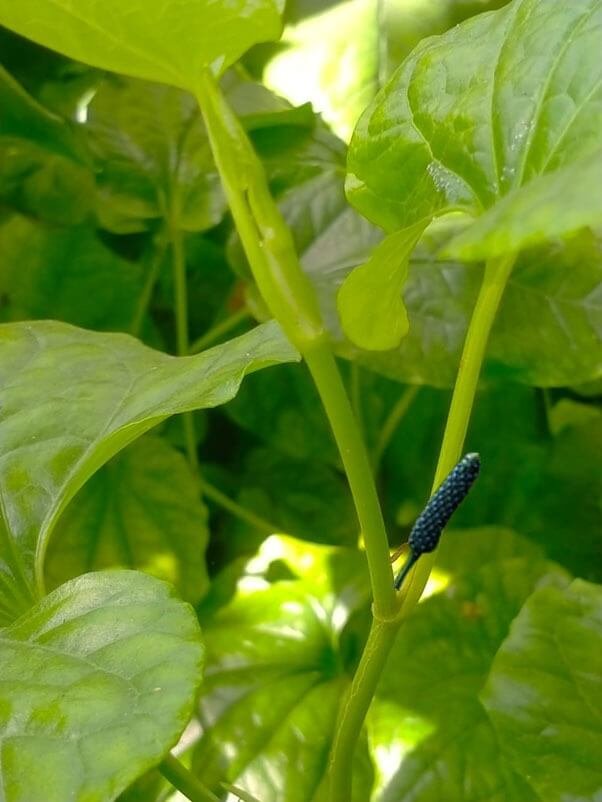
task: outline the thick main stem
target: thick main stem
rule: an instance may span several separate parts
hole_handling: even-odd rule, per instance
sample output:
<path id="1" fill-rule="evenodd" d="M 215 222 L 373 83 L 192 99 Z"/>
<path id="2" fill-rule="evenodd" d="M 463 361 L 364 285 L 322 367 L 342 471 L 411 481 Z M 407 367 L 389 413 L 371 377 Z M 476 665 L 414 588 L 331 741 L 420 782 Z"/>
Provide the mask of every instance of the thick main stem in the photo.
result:
<path id="1" fill-rule="evenodd" d="M 349 481 L 365 543 L 371 579 L 375 610 L 383 617 L 392 616 L 396 603 L 386 533 L 368 456 L 325 333 L 314 290 L 301 268 L 290 232 L 269 192 L 265 173 L 244 131 L 209 73 L 205 73 L 200 80 L 198 95 L 213 152 L 236 226 L 258 287 L 268 307 L 307 362 L 330 421 Z"/>
<path id="2" fill-rule="evenodd" d="M 515 254 L 490 260 L 486 265 L 483 280 L 467 333 L 462 354 L 432 488 L 433 493 L 457 462 L 461 455 L 471 414 L 482 365 L 489 337 L 502 296 L 515 260 Z M 435 559 L 435 554 L 424 554 L 402 587 L 402 612 L 404 616 L 417 604 L 426 584 Z"/>
<path id="3" fill-rule="evenodd" d="M 357 740 L 390 651 L 394 643 L 399 625 L 399 620 L 386 621 L 375 618 L 372 622 L 371 629 L 358 666 L 342 706 L 333 746 L 329 771 L 330 793 L 330 802 L 350 802 L 352 795 L 352 773 L 350 769 Z"/>

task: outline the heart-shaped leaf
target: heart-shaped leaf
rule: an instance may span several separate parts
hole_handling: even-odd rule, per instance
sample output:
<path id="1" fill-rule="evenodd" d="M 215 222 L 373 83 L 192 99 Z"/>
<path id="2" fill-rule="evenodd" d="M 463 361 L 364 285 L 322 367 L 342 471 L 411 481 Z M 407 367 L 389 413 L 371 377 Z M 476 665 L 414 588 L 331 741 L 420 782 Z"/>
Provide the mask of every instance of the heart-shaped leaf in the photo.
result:
<path id="1" fill-rule="evenodd" d="M 559 3 L 554 0 L 516 0 L 498 11 L 478 15 L 441 36 L 423 40 L 403 64 L 359 122 L 351 144 L 348 166 L 348 196 L 361 212 L 390 231 L 460 208 L 476 217 L 507 195 L 506 215 L 513 202 L 509 193 L 545 174 L 565 167 L 567 181 L 574 161 L 591 155 L 600 149 L 599 131 L 602 124 L 602 62 L 599 57 L 599 28 L 602 18 L 602 6 L 598 0 L 583 0 L 577 3 Z M 507 235 L 504 249 L 566 232 L 562 214 L 546 218 L 545 227 L 537 210 L 522 220 L 520 237 Z M 571 210 L 570 230 L 591 221 L 585 190 Z M 512 214 L 515 222 L 523 212 L 519 194 Z M 533 195 L 550 189 L 547 184 Z"/>
<path id="2" fill-rule="evenodd" d="M 136 777 L 159 762 L 175 743 L 189 719 L 196 690 L 200 682 L 203 654 L 198 624 L 191 608 L 174 598 L 169 585 L 133 571 L 109 571 L 84 575 L 60 587 L 5 629 L 0 630 L 0 776 L 1 798 L 9 802 L 64 802 L 69 799 L 90 802 L 110 802 Z"/>
<path id="3" fill-rule="evenodd" d="M 116 456 L 89 480 L 71 502 L 59 520 L 48 551 L 45 574 L 54 586 L 66 580 L 92 570 L 117 567 L 135 568 L 175 584 L 182 598 L 194 604 L 206 593 L 209 583 L 205 561 L 208 534 L 206 509 L 199 497 L 198 485 L 185 458 L 162 438 L 147 434 Z"/>
<path id="4" fill-rule="evenodd" d="M 43 563 L 48 539 L 58 517 L 83 483 L 106 461 L 133 440 L 172 414 L 222 404 L 234 396 L 245 373 L 277 362 L 295 360 L 296 354 L 275 324 L 266 324 L 245 335 L 197 356 L 176 358 L 150 349 L 127 335 L 96 333 L 53 322 L 0 325 L 0 490 L 2 498 L 2 516 L 0 520 L 0 621 L 9 622 L 35 600 L 43 585 Z"/>
<path id="5" fill-rule="evenodd" d="M 567 588 L 541 588 L 530 597 L 514 622 L 509 635 L 496 655 L 482 700 L 495 726 L 503 750 L 518 772 L 527 777 L 530 783 L 546 802 L 561 802 L 572 799 L 594 802 L 598 799 L 602 782 L 602 698 L 600 692 L 602 681 L 602 588 L 577 579 Z"/>
<path id="6" fill-rule="evenodd" d="M 282 0 L 183 0 L 177 3 L 154 0 L 125 4 L 117 0 L 105 0 L 100 4 L 94 0 L 38 0 L 0 0 L 0 23 L 22 35 L 80 61 L 102 68 L 133 76 L 171 84 L 194 91 L 200 74 L 207 66 L 220 71 L 237 60 L 248 48 L 257 43 L 279 38 L 281 27 Z"/>

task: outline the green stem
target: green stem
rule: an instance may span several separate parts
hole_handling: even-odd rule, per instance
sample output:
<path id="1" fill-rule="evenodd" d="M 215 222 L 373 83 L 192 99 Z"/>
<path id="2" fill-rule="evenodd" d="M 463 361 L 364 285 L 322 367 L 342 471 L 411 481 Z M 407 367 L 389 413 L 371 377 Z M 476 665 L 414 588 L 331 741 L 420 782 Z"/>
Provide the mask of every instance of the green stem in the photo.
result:
<path id="1" fill-rule="evenodd" d="M 162 238 L 160 243 L 154 246 L 145 280 L 131 324 L 130 331 L 133 336 L 138 336 L 145 316 L 148 310 L 153 291 L 159 276 L 165 252 L 165 243 Z"/>
<path id="2" fill-rule="evenodd" d="M 159 770 L 163 775 L 172 785 L 192 802 L 219 802 L 219 798 L 212 792 L 177 759 L 169 753 L 159 766 Z"/>
<path id="3" fill-rule="evenodd" d="M 179 225 L 178 203 L 176 198 L 172 196 L 172 211 L 169 217 L 169 235 L 172 252 L 172 264 L 174 283 L 174 300 L 176 327 L 176 351 L 179 356 L 186 356 L 189 351 L 188 322 L 188 306 L 187 287 L 186 264 L 182 231 Z M 182 414 L 182 421 L 187 453 L 190 467 L 197 476 L 200 471 L 197 452 L 195 426 L 192 412 Z"/>
<path id="4" fill-rule="evenodd" d="M 389 547 L 380 505 L 367 452 L 363 441 L 338 369 L 331 351 L 327 346 L 321 346 L 306 354 L 306 361 L 319 393 L 337 443 L 348 479 L 364 540 L 373 596 L 375 616 L 385 618 L 393 617 L 396 607 L 396 599 L 393 587 L 392 570 L 389 557 Z"/>
<path id="5" fill-rule="evenodd" d="M 352 773 L 350 769 L 356 742 L 376 689 L 378 682 L 395 639 L 401 620 L 385 621 L 373 618 L 371 629 L 359 664 L 342 706 L 332 751 L 329 771 L 330 793 L 330 802 L 349 802 L 352 798 Z"/>
<path id="6" fill-rule="evenodd" d="M 381 460 L 388 446 L 400 423 L 410 407 L 419 391 L 420 386 L 409 386 L 401 395 L 390 411 L 384 423 L 379 435 L 378 440 L 374 449 L 373 458 L 374 471 L 377 472 Z"/>
<path id="7" fill-rule="evenodd" d="M 462 354 L 432 488 L 435 491 L 460 458 L 464 444 L 487 344 L 499 305 L 516 257 L 514 254 L 490 260 L 486 265 L 483 280 L 467 333 Z M 403 616 L 407 615 L 418 602 L 428 580 L 435 558 L 435 553 L 423 555 L 404 583 L 401 592 Z"/>
<path id="8" fill-rule="evenodd" d="M 189 348 L 189 353 L 192 354 L 199 352 L 211 346 L 235 329 L 242 323 L 251 319 L 251 315 L 249 311 L 243 308 L 216 324 L 192 343 Z"/>
<path id="9" fill-rule="evenodd" d="M 203 495 L 242 521 L 248 524 L 259 531 L 269 535 L 281 531 L 281 527 L 276 526 L 265 519 L 239 504 L 232 499 L 217 488 L 203 479 L 200 484 Z"/>

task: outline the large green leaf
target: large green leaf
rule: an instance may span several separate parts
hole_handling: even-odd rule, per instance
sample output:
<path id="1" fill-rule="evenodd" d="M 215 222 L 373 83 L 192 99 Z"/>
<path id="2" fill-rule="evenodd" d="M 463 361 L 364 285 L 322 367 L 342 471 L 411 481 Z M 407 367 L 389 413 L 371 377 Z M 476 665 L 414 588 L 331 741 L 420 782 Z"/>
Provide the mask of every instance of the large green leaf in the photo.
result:
<path id="1" fill-rule="evenodd" d="M 600 149 L 599 132 L 602 119 L 602 64 L 599 58 L 599 28 L 602 10 L 599 0 L 562 4 L 549 0 L 516 0 L 501 10 L 477 16 L 443 35 L 422 41 L 362 117 L 353 138 L 349 155 L 348 194 L 353 203 L 366 215 L 390 231 L 458 208 L 476 216 L 503 197 L 541 175 L 572 164 Z M 562 215 L 553 215 L 543 226 L 535 213 L 529 235 L 523 231 L 522 238 L 531 242 L 565 232 Z M 578 206 L 584 216 L 581 225 L 591 222 L 584 198 Z M 579 225 L 578 210 L 572 209 L 571 228 Z M 516 243 L 508 239 L 508 251 Z"/>
<path id="2" fill-rule="evenodd" d="M 595 802 L 599 797 L 602 780 L 602 699 L 600 692 L 602 681 L 602 588 L 576 579 L 568 588 L 541 588 L 528 599 L 495 658 L 482 700 L 495 726 L 503 750 L 517 770 L 523 775 L 546 802 L 561 802 L 572 799 Z"/>
<path id="3" fill-rule="evenodd" d="M 0 321 L 53 318 L 81 326 L 99 329 L 126 330 L 130 328 L 142 289 L 142 273 L 140 265 L 118 257 L 99 240 L 94 230 L 88 227 L 53 228 L 32 222 L 23 217 L 14 216 L 0 227 L 0 251 L 2 255 L 2 269 L 0 273 L 0 289 L 4 302 L 0 308 Z"/>
<path id="4" fill-rule="evenodd" d="M 201 71 L 207 67 L 220 71 L 234 62 L 254 43 L 278 38 L 281 28 L 280 14 L 283 4 L 281 0 L 188 0 L 166 4 L 160 0 L 124 4 L 118 0 L 106 0 L 100 5 L 94 0 L 23 0 L 17 4 L 9 0 L 0 0 L 0 23 L 34 41 L 91 65 L 137 77 L 171 84 L 194 91 Z"/>
<path id="5" fill-rule="evenodd" d="M 267 324 L 229 343 L 193 357 L 177 358 L 149 349 L 127 335 L 96 333 L 53 322 L 9 324 L 0 327 L 0 487 L 2 498 L 0 584 L 0 620 L 9 621 L 35 600 L 41 588 L 44 556 L 51 531 L 61 512 L 80 487 L 106 461 L 133 440 L 172 414 L 222 404 L 234 396 L 245 373 L 278 362 L 296 359 L 296 355 L 275 324 Z"/>
<path id="6" fill-rule="evenodd" d="M 59 521 L 49 547 L 45 573 L 54 585 L 88 571 L 120 566 L 142 570 L 174 584 L 185 600 L 195 603 L 207 592 L 208 580 L 204 555 L 208 539 L 206 510 L 199 498 L 198 486 L 184 457 L 160 437 L 147 435 L 131 445 L 97 472 L 74 498 Z"/>
<path id="7" fill-rule="evenodd" d="M 102 226 L 120 232 L 142 230 L 158 220 L 171 219 L 171 224 L 187 230 L 202 230 L 217 224 L 225 211 L 225 203 L 197 102 L 191 94 L 171 87 L 133 79 L 113 78 L 104 82 L 89 105 L 86 128 L 89 133 L 91 150 L 99 162 L 100 172 L 97 180 L 99 191 L 98 215 Z"/>
<path id="8" fill-rule="evenodd" d="M 207 784 L 218 789 L 221 776 L 265 802 L 323 802 L 328 758 L 341 696 L 349 683 L 341 648 L 342 629 L 353 612 L 367 605 L 369 591 L 363 556 L 359 551 L 298 544 L 292 539 L 272 537 L 265 542 L 257 558 L 249 564 L 248 575 L 241 580 L 234 600 L 207 623 L 205 630 L 208 649 L 206 680 L 200 700 L 200 718 L 206 728 L 196 748 L 193 766 Z M 355 761 L 356 778 L 354 800 L 365 802 L 369 797 L 371 774 L 364 746 Z M 286 566 L 289 578 L 269 585 L 263 577 L 271 565 Z"/>
<path id="9" fill-rule="evenodd" d="M 370 718 L 371 742 L 378 761 L 379 748 L 386 748 L 402 759 L 398 769 L 390 778 L 383 778 L 382 802 L 433 802 L 442 798 L 466 802 L 486 799 L 492 802 L 535 802 L 536 796 L 500 753 L 495 733 L 478 699 L 496 652 L 526 598 L 539 585 L 557 585 L 566 581 L 553 565 L 532 556 L 532 547 L 526 546 L 526 555 L 495 561 L 500 545 L 492 542 L 493 555 L 483 558 L 481 567 L 461 569 L 461 555 L 456 564 L 460 569 L 446 591 L 424 601 L 404 625 L 390 655 L 379 687 L 374 712 L 376 729 L 372 730 Z M 503 552 L 520 554 L 519 542 L 508 533 L 473 530 L 462 534 L 448 532 L 449 549 L 468 555 L 474 545 L 486 556 L 486 538 L 506 541 Z M 389 727 L 378 721 L 381 706 L 389 713 Z"/>
<path id="10" fill-rule="evenodd" d="M 64 802 L 68 799 L 101 802 L 113 800 L 132 780 L 160 761 L 177 740 L 192 712 L 194 695 L 200 681 L 203 655 L 198 624 L 190 607 L 174 598 L 170 587 L 152 578 L 132 571 L 110 571 L 84 575 L 60 587 L 0 633 L 0 748 L 3 756 L 0 771 L 1 798 L 7 802 Z"/>

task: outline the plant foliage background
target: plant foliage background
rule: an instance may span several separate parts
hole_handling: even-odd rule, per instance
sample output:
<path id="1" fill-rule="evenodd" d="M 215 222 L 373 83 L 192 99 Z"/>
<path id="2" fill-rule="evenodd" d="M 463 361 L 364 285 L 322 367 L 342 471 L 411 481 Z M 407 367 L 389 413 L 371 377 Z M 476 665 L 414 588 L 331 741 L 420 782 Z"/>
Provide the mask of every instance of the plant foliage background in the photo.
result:
<path id="1" fill-rule="evenodd" d="M 196 39 L 182 19 L 164 52 L 169 77 L 142 59 L 131 77 L 102 69 L 104 55 L 81 36 L 67 58 L 0 27 L 0 321 L 0 626 L 0 798 L 10 802 L 65 801 L 76 785 L 79 800 L 164 800 L 174 792 L 153 769 L 187 724 L 185 761 L 222 799 L 224 780 L 267 802 L 317 802 L 325 798 L 325 776 L 340 698 L 347 688 L 367 634 L 370 595 L 354 510 L 334 442 L 308 372 L 263 308 L 230 217 L 197 103 L 186 90 Z M 600 691 L 602 544 L 600 517 L 602 238 L 596 225 L 561 228 L 568 187 L 600 175 L 600 156 L 590 156 L 566 182 L 542 189 L 551 204 L 538 242 L 527 238 L 482 189 L 487 184 L 461 152 L 461 130 L 443 148 L 442 169 L 459 170 L 465 185 L 407 186 L 414 208 L 485 209 L 479 243 L 506 223 L 519 254 L 492 333 L 466 443 L 483 458 L 482 476 L 444 538 L 428 593 L 401 631 L 372 706 L 354 765 L 354 800 L 386 802 L 557 802 L 597 800 L 602 792 L 602 712 Z M 278 4 L 265 2 L 259 15 L 224 56 L 222 88 L 253 142 L 320 302 L 373 460 L 392 548 L 403 542 L 428 495 L 464 337 L 482 275 L 482 254 L 460 215 L 436 221 L 420 238 L 401 281 L 384 291 L 368 274 L 355 274 L 374 326 L 335 295 L 352 269 L 365 263 L 407 201 L 393 194 L 400 164 L 417 165 L 419 144 L 387 146 L 387 92 L 356 130 L 345 198 L 347 143 L 363 110 L 417 44 L 435 54 L 406 91 L 427 114 L 431 83 L 442 79 L 435 46 L 424 40 L 470 18 L 478 35 L 501 2 L 382 2 L 299 2 L 287 3 L 283 44 L 250 44 L 278 37 Z M 599 99 L 599 69 L 593 57 L 568 77 Z M 382 304 L 397 303 L 403 286 L 403 331 L 380 330 Z M 79 749 L 67 754 L 56 745 L 69 726 L 81 735 Z M 542 172 L 540 146 L 521 165 L 525 175 Z M 382 139 L 360 140 L 369 125 L 381 125 Z M 100 655 L 98 672 L 81 669 L 90 654 Z M 391 93 L 409 80 L 402 69 L 388 85 Z M 492 114 L 475 90 L 475 116 Z M 118 644 L 101 633 L 121 621 Z M 544 201 L 526 196 L 521 217 Z M 53 593 L 40 603 L 35 595 L 41 582 Z M 490 56 L 473 51 L 471 70 Z M 205 676 L 192 710 L 201 661 Z M 33 647 L 53 649 L 51 665 Z M 64 681 L 67 689 L 59 703 L 53 690 Z M 236 334 L 245 338 L 204 353 Z M 102 625 L 111 604 L 121 611 Z M 114 575 L 116 566 L 141 573 Z"/>

